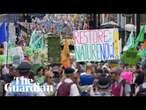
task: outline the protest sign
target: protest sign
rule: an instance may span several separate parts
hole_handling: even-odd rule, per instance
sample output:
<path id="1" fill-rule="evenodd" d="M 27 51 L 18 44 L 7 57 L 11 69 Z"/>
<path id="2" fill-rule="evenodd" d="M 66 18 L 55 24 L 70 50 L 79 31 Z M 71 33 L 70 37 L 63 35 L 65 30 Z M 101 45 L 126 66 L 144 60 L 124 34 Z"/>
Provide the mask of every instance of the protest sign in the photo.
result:
<path id="1" fill-rule="evenodd" d="M 13 57 L 13 63 L 14 63 L 14 65 L 16 64 L 16 65 L 20 63 L 24 60 L 24 54 L 23 51 L 21 47 L 14 47 L 14 48 L 8 49 L 8 55 L 11 55 Z M 18 61 L 19 58 L 19 61 Z M 18 57 L 20 57 L 18 58 Z M 20 62 L 18 63 L 18 62 Z"/>
<path id="2" fill-rule="evenodd" d="M 120 59 L 120 51 L 119 36 L 118 29 L 114 29 L 116 28 L 112 29 L 108 29 L 90 30 L 83 30 L 73 31 L 74 44 L 75 50 L 75 55 L 76 61 L 80 62 L 81 61 L 103 61 L 112 60 L 116 60 Z"/>
<path id="3" fill-rule="evenodd" d="M 20 56 L 16 55 L 18 56 L 14 56 L 13 59 L 13 66 L 17 67 L 20 63 L 21 65 L 21 60 Z"/>
<path id="4" fill-rule="evenodd" d="M 50 35 L 48 38 L 48 57 L 49 63 L 60 63 L 60 56 L 61 50 L 60 37 L 58 37 L 54 35 Z"/>

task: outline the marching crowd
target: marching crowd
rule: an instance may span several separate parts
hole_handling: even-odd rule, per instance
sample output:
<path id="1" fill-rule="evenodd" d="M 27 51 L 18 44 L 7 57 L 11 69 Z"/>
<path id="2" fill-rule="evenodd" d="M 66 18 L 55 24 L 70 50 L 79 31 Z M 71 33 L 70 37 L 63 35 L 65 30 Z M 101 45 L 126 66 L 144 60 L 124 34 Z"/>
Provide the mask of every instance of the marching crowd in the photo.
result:
<path id="1" fill-rule="evenodd" d="M 88 64 L 77 63 L 73 66 L 71 67 L 65 68 L 61 65 L 58 64 L 54 65 L 49 65 L 45 67 L 41 66 L 38 68 L 35 74 L 32 73 L 31 69 L 31 65 L 27 62 L 23 62 L 16 68 L 15 68 L 10 65 L 4 66 L 2 69 L 2 78 L 4 81 L 4 85 L 8 84 L 8 89 L 13 86 L 19 86 L 19 89 L 25 84 L 21 83 L 21 80 L 27 80 L 27 86 L 32 87 L 35 85 L 35 87 L 38 87 L 40 91 L 20 91 L 6 91 L 5 89 L 3 95 L 6 96 L 145 96 L 146 94 L 146 67 L 139 64 L 133 67 L 125 65 L 120 65 L 116 67 L 111 67 L 109 63 L 100 64 L 86 63 Z M 49 87 L 48 91 L 43 91 L 43 87 Z"/>
<path id="2" fill-rule="evenodd" d="M 36 71 L 32 71 L 33 64 L 29 64 L 29 61 L 25 61 L 26 57 L 23 62 L 16 67 L 10 64 L 6 64 L 2 66 L 1 71 L 1 77 L 0 88 L 2 84 L 3 96 L 146 96 L 146 64 L 138 64 L 134 66 L 122 64 L 118 64 L 117 66 L 113 66 L 109 63 L 82 63 L 72 61 L 72 65 L 69 67 L 65 67 L 60 64 L 55 64 L 43 65 L 39 67 Z M 87 15 L 83 15 L 67 14 L 62 15 L 47 14 L 42 18 L 32 17 L 32 23 L 25 22 L 20 24 L 27 28 L 27 32 L 19 31 L 24 29 L 19 29 L 20 27 L 19 23 L 15 26 L 16 27 L 17 38 L 15 37 L 10 40 L 10 44 L 13 40 L 14 47 L 18 45 L 23 48 L 29 45 L 29 36 L 26 34 L 34 32 L 33 30 L 41 31 L 43 34 L 43 39 L 45 43 L 46 34 L 51 33 L 64 35 L 72 35 L 73 30 L 84 30 L 89 29 L 89 25 L 91 22 Z M 28 51 L 27 54 L 31 54 Z M 35 57 L 34 60 L 38 60 Z M 28 56 L 33 56 L 31 55 L 25 55 Z"/>

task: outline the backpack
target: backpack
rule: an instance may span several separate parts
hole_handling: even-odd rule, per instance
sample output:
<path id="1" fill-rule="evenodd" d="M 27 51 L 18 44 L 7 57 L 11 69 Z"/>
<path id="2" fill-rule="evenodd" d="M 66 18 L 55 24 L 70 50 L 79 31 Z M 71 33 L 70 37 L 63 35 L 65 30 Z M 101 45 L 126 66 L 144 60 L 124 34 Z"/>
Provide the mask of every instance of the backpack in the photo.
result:
<path id="1" fill-rule="evenodd" d="M 123 80 L 118 84 L 119 85 L 115 87 L 115 84 L 112 85 L 112 94 L 115 96 L 120 96 L 121 88 L 123 86 L 124 89 L 125 88 L 125 86 L 126 82 L 127 81 Z M 125 96 L 125 89 L 124 90 L 123 88 L 122 94 L 122 96 Z"/>
<path id="2" fill-rule="evenodd" d="M 57 91 L 57 96 L 69 96 L 70 94 L 71 85 L 74 83 L 67 83 L 63 81 L 61 85 L 59 87 Z"/>

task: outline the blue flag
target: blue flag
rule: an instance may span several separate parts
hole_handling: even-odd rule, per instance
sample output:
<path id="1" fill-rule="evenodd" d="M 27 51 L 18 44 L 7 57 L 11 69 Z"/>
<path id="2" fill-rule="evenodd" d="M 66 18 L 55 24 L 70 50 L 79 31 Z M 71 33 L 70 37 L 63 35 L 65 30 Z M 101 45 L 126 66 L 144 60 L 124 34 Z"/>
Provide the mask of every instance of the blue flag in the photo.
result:
<path id="1" fill-rule="evenodd" d="M 0 44 L 7 40 L 8 34 L 8 30 L 7 23 L 3 23 L 0 27 Z"/>

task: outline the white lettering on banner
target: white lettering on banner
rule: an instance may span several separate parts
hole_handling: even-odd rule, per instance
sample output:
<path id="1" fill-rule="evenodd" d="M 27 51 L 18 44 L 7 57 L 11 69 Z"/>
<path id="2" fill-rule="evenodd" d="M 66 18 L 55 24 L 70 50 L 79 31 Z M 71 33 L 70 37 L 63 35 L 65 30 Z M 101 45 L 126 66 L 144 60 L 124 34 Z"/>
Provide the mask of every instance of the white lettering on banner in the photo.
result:
<path id="1" fill-rule="evenodd" d="M 101 29 L 97 30 L 82 30 L 74 31 L 73 33 L 74 43 L 75 51 L 75 55 L 76 61 L 101 61 L 112 60 L 119 59 L 120 55 L 120 48 L 118 44 L 119 42 L 120 41 L 116 39 L 119 39 L 118 33 L 118 29 Z"/>

